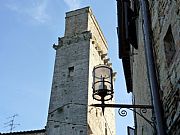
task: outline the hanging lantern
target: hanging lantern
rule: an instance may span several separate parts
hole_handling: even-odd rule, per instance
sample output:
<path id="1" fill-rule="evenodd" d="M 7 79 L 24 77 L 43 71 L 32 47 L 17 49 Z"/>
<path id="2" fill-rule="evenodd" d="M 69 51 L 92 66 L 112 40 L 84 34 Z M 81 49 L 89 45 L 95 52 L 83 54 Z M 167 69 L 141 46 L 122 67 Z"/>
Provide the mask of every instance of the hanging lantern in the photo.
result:
<path id="1" fill-rule="evenodd" d="M 112 74 L 113 76 L 112 68 L 108 66 L 104 65 L 99 65 L 95 67 L 94 66 L 93 73 L 93 99 L 95 99 L 99 101 L 102 101 L 103 104 L 105 100 L 106 101 L 107 101 L 112 99 L 113 97 L 113 78 Z"/>

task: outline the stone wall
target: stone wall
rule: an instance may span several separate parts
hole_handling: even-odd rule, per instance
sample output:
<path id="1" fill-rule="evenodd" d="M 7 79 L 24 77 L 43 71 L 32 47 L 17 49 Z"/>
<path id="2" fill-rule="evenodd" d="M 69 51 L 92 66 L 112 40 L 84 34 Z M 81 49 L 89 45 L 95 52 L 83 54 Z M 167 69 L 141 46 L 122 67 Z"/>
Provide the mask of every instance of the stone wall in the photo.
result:
<path id="1" fill-rule="evenodd" d="M 157 1 L 152 1 L 150 5 L 151 11 L 152 27 L 154 40 L 153 44 L 154 48 L 156 61 L 158 78 L 160 82 L 159 81 L 162 103 L 163 101 L 164 115 L 166 122 L 167 129 L 166 132 L 170 135 L 179 135 L 180 133 L 180 78 L 180 25 L 180 1 L 176 0 L 170 0 L 172 1 L 164 0 L 161 0 Z"/>
<path id="2" fill-rule="evenodd" d="M 151 18 L 151 22 L 152 32 L 153 38 L 152 39 L 153 43 L 154 55 L 157 73 L 159 85 L 159 90 L 161 97 L 162 104 L 164 112 L 164 118 L 166 127 L 164 128 L 168 135 L 179 135 L 180 133 L 180 89 L 180 29 L 180 1 L 176 0 L 160 0 L 156 1 L 152 0 L 149 0 L 149 6 Z M 138 50 L 132 49 L 131 65 L 132 69 L 133 83 L 133 93 L 135 97 L 135 103 L 139 104 L 142 103 L 151 104 L 151 95 L 149 89 L 147 78 L 146 63 L 144 55 L 143 39 L 142 26 L 141 12 L 139 9 L 139 15 L 137 19 L 137 26 L 138 32 L 137 30 L 138 42 Z M 147 134 L 148 135 L 153 134 L 153 128 L 150 129 L 146 121 L 141 120 L 137 115 L 137 122 L 136 120 L 137 130 L 137 135 Z M 150 119 L 152 115 L 151 112 L 145 116 Z"/>

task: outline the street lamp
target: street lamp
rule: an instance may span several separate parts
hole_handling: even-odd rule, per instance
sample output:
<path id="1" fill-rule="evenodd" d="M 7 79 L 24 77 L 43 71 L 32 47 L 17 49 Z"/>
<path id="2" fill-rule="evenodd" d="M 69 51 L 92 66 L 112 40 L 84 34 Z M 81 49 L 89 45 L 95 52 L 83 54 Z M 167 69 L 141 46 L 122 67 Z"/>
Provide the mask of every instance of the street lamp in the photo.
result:
<path id="1" fill-rule="evenodd" d="M 106 101 L 112 100 L 114 92 L 113 89 L 113 72 L 112 68 L 106 65 L 98 65 L 94 67 L 93 72 L 93 83 L 92 87 L 93 89 L 93 93 L 92 95 L 94 100 L 101 101 L 101 104 L 93 104 L 90 106 L 101 107 L 102 109 L 102 111 L 104 115 L 104 111 L 105 107 L 118 108 L 119 108 L 119 112 L 118 110 L 119 115 L 125 117 L 127 113 L 125 110 L 121 111 L 122 108 L 126 108 L 134 112 L 138 115 L 142 117 L 145 120 L 156 130 L 154 124 L 154 120 L 150 120 L 146 118 L 146 117 L 142 114 L 148 112 L 145 110 L 149 109 L 153 109 L 154 108 L 150 105 L 140 105 L 122 104 L 105 104 L 105 100 Z M 140 112 L 136 111 L 135 108 L 139 108 L 140 110 Z"/>
<path id="2" fill-rule="evenodd" d="M 93 73 L 93 98 L 99 101 L 107 101 L 112 99 L 113 97 L 113 84 L 112 79 L 113 81 L 112 74 L 112 69 L 109 67 L 105 65 L 99 65 L 95 67 L 94 66 Z"/>
<path id="3" fill-rule="evenodd" d="M 112 68 L 108 67 L 110 66 L 104 65 L 97 65 L 99 66 L 95 66 L 93 70 L 93 87 L 92 85 L 93 91 L 93 99 L 97 100 L 102 102 L 102 105 L 104 105 L 104 102 L 112 99 L 113 97 L 113 75 Z M 104 115 L 104 107 L 102 107 L 103 113 Z"/>

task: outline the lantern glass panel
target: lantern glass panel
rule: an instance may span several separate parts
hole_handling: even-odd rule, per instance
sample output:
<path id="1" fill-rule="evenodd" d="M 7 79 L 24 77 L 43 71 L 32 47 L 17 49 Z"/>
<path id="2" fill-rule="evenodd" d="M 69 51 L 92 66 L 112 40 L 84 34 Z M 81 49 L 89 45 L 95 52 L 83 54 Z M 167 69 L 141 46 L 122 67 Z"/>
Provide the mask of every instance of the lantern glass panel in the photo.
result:
<path id="1" fill-rule="evenodd" d="M 105 65 L 98 65 L 100 66 L 96 66 L 93 71 L 94 82 L 93 83 L 93 92 L 94 98 L 98 100 L 103 100 L 100 98 L 104 98 L 105 101 L 111 99 L 112 99 L 113 90 L 112 79 L 112 69 L 109 67 Z"/>

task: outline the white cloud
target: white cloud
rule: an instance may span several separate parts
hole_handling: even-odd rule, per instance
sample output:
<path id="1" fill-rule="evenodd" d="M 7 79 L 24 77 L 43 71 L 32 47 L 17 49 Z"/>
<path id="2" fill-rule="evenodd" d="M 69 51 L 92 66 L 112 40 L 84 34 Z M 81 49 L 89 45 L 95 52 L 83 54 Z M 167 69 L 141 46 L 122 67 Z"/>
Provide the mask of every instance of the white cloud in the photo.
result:
<path id="1" fill-rule="evenodd" d="M 30 10 L 26 10 L 26 11 L 32 18 L 38 22 L 43 23 L 47 22 L 49 19 L 49 17 L 47 13 L 46 12 L 47 4 L 47 0 L 42 0 L 41 2 L 37 3 L 35 3 L 34 8 L 33 6 Z"/>
<path id="2" fill-rule="evenodd" d="M 46 23 L 50 20 L 50 16 L 48 15 L 46 11 L 48 2 L 47 0 L 38 0 L 40 1 L 35 1 L 33 4 L 33 1 L 31 1 L 26 5 L 21 4 L 17 3 L 10 3 L 6 5 L 7 8 L 13 11 L 14 11 L 20 15 L 26 18 L 26 19 L 30 19 L 30 21 L 32 21 L 36 23 Z"/>
<path id="3" fill-rule="evenodd" d="M 18 6 L 14 4 L 6 4 L 6 7 L 11 10 L 16 12 L 20 13 L 20 10 Z"/>
<path id="4" fill-rule="evenodd" d="M 64 0 L 65 4 L 66 3 L 69 8 L 69 10 L 73 10 L 79 8 L 80 8 L 80 0 Z"/>

